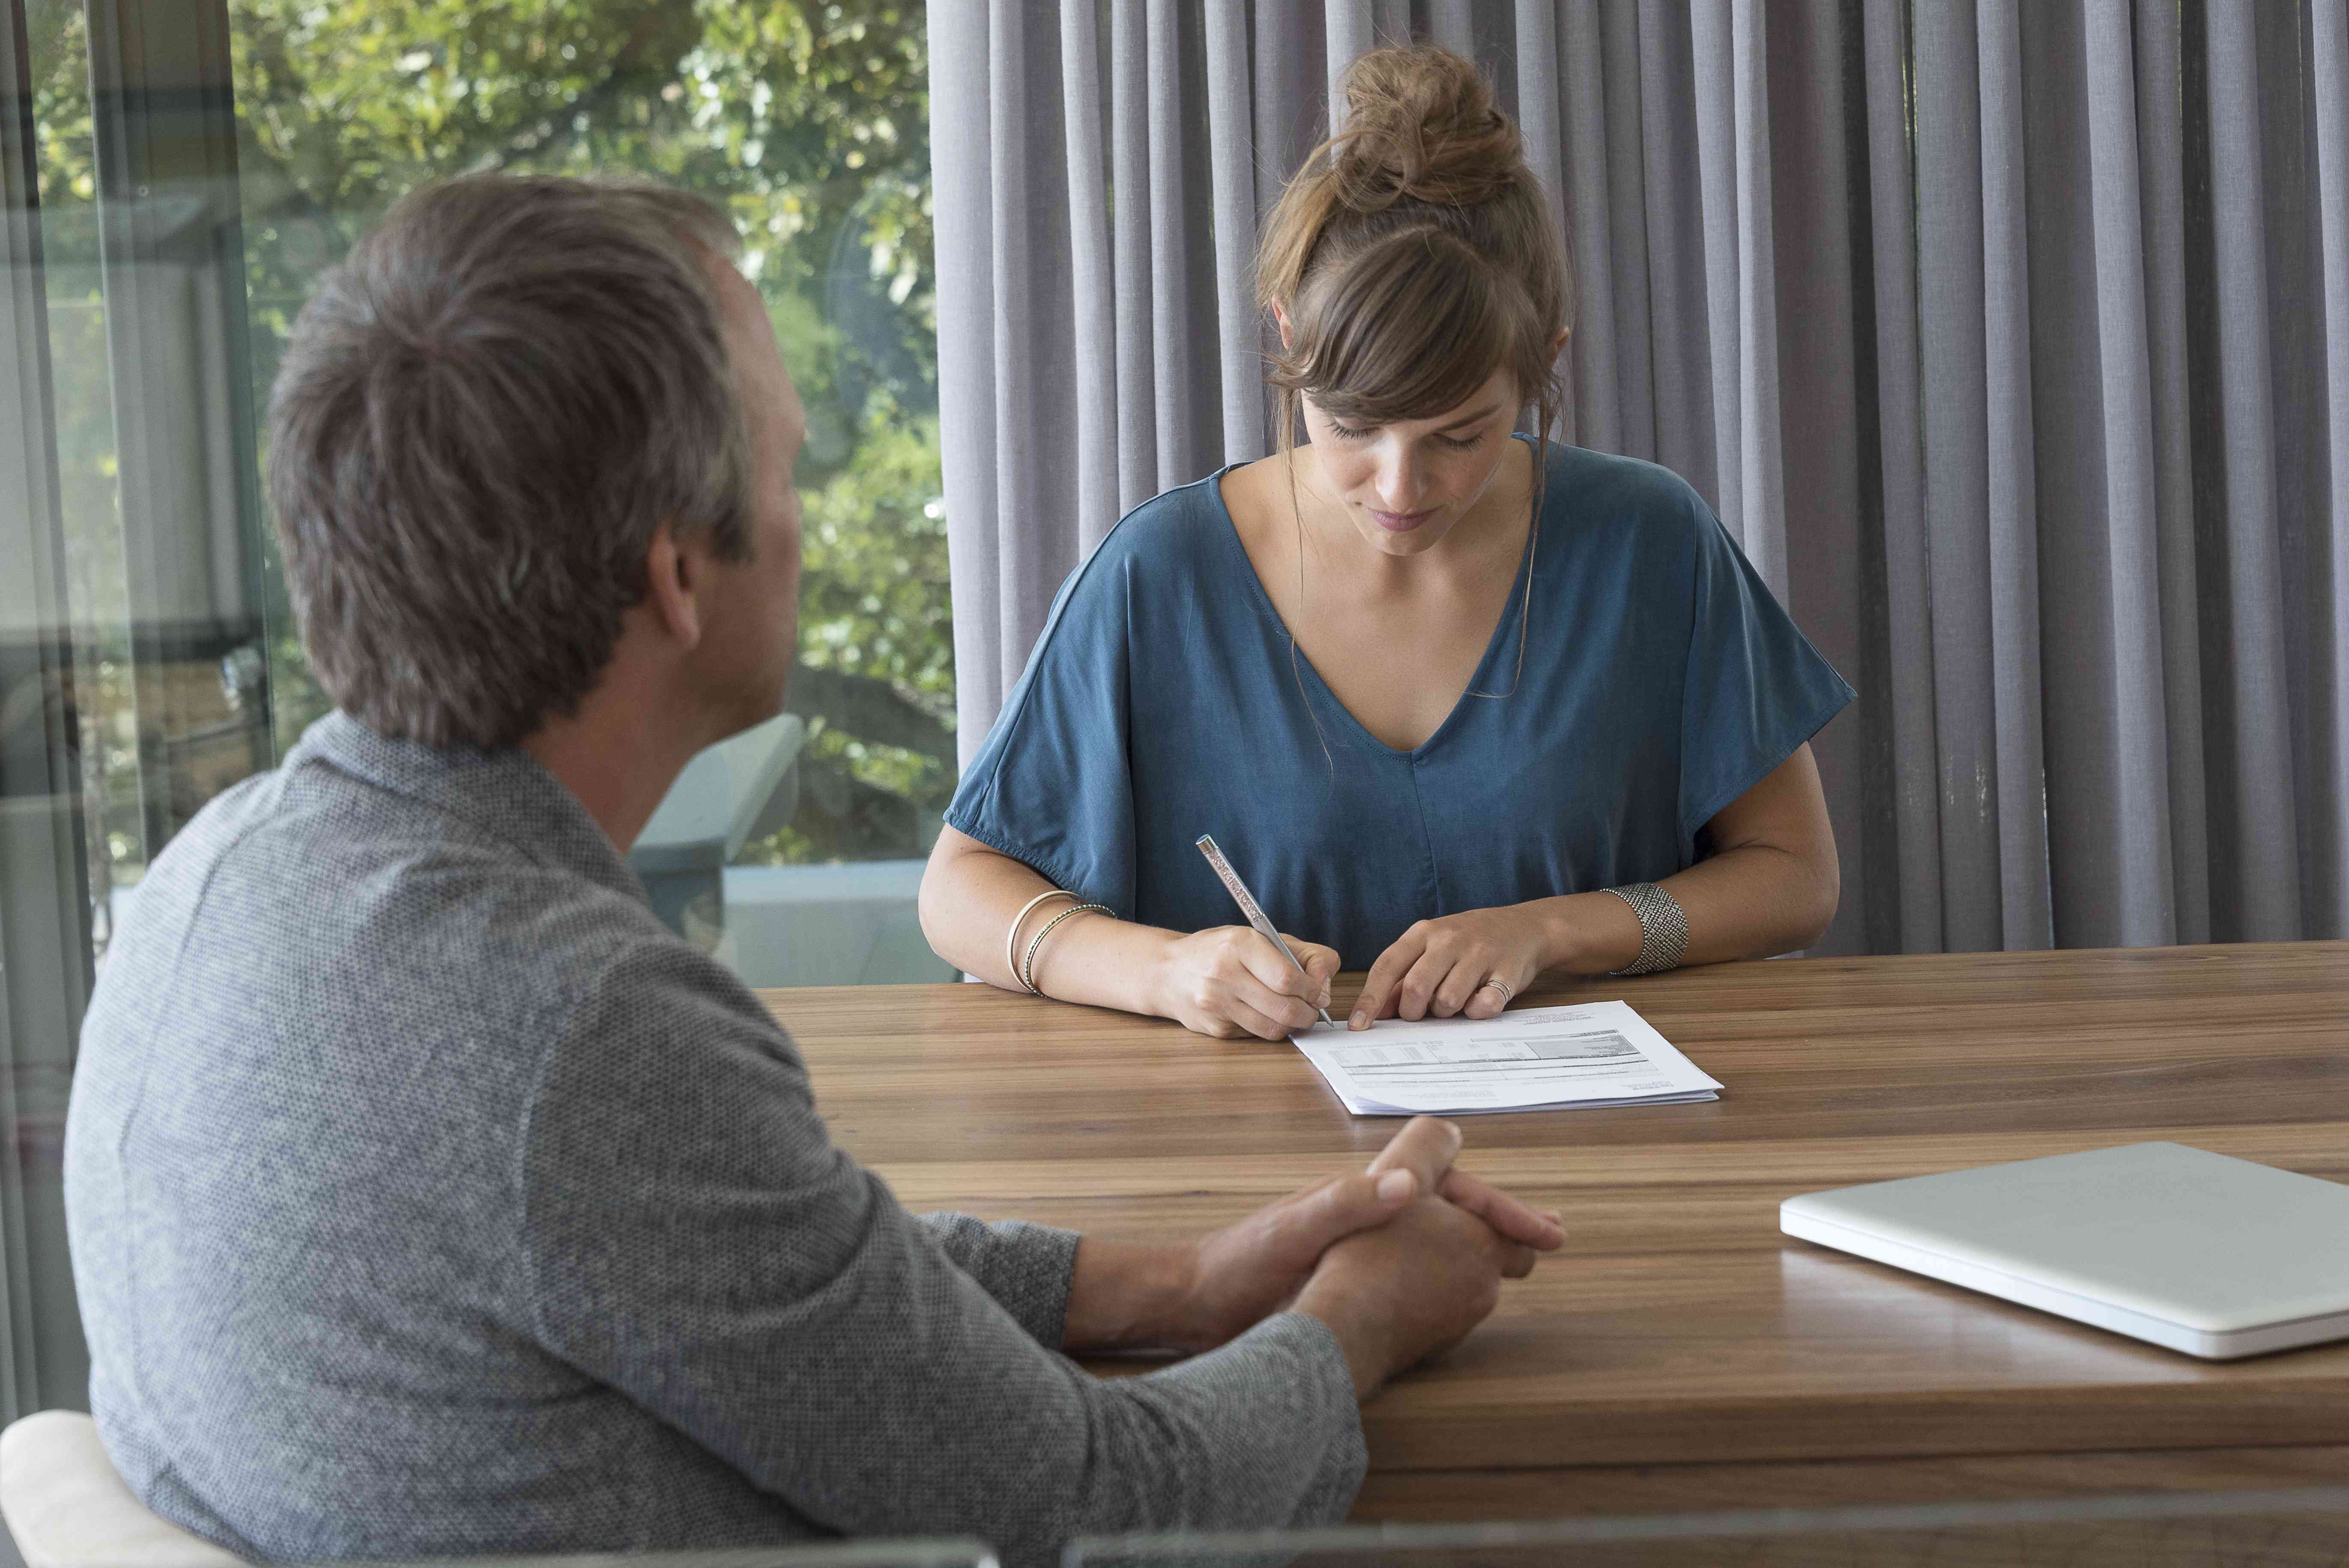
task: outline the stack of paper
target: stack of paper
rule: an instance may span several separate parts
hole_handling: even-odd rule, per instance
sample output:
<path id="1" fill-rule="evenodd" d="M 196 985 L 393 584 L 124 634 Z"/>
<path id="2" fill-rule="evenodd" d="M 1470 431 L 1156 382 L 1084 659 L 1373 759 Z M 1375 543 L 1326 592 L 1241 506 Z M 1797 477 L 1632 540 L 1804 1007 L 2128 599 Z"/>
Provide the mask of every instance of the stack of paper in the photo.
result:
<path id="1" fill-rule="evenodd" d="M 1357 1115 L 1460 1114 L 1713 1100 L 1722 1086 L 1691 1062 L 1623 1001 L 1516 1010 L 1481 1022 L 1464 1019 L 1384 1020 L 1361 1032 L 1315 1027 L 1291 1037 L 1350 1110 Z"/>

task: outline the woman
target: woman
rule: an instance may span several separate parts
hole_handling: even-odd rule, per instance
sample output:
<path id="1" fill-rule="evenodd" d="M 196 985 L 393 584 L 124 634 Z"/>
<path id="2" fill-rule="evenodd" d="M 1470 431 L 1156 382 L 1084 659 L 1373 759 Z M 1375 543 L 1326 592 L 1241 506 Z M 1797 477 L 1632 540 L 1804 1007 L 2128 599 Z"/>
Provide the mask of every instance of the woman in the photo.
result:
<path id="1" fill-rule="evenodd" d="M 1637 972 L 1792 950 L 1823 932 L 1838 898 L 1837 861 L 1808 739 L 1852 695 L 1792 624 L 1693 490 L 1656 466 L 1511 435 L 1528 405 L 1546 432 L 1563 401 L 1554 367 L 1566 338 L 1566 264 L 1538 186 L 1475 67 L 1441 49 L 1377 50 L 1349 70 L 1345 129 L 1309 158 L 1270 219 L 1259 255 L 1259 295 L 1279 326 L 1280 453 L 1164 494 L 1128 515 L 1063 587 L 1025 674 L 957 789 L 921 889 L 924 930 L 943 957 L 1000 986 L 1173 1018 L 1205 1035 L 1276 1038 L 1312 1024 L 1340 966 L 1371 971 L 1350 1019 L 1494 1015 L 1541 972 Z M 1194 840 L 1216 837 L 1303 965 L 1247 928 Z M 1299 412 L 1310 440 L 1288 446 Z"/>

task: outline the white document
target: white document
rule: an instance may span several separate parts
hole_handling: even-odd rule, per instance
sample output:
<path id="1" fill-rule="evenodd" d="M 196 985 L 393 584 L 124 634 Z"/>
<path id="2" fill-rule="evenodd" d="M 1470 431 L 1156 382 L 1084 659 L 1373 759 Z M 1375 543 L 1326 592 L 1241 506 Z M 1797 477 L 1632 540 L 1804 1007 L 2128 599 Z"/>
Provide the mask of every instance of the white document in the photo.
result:
<path id="1" fill-rule="evenodd" d="M 1622 1000 L 1509 1011 L 1485 1022 L 1464 1019 L 1381 1020 L 1362 1032 L 1314 1027 L 1290 1037 L 1355 1115 L 1461 1114 L 1713 1100 L 1722 1086 L 1697 1068 Z"/>

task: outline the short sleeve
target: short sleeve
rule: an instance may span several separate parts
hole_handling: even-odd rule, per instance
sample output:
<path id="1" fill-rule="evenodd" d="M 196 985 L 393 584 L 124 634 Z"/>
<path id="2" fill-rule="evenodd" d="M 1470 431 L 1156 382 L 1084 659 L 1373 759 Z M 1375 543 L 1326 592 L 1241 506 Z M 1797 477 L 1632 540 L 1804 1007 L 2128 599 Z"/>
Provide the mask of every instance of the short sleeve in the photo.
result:
<path id="1" fill-rule="evenodd" d="M 1135 834 L 1128 742 L 1130 719 L 1126 557 L 1109 540 L 1064 583 L 1022 676 L 962 779 L 944 818 L 957 830 L 1030 867 L 1058 886 L 1110 907 L 1120 918 L 1133 918 L 1135 895 Z"/>
<path id="2" fill-rule="evenodd" d="M 1711 819 L 1783 763 L 1854 697 L 1852 689 L 1800 632 L 1723 527 L 1692 491 L 1689 501 L 1696 515 L 1692 619 L 1683 688 L 1679 828 L 1684 841 L 1692 841 Z"/>

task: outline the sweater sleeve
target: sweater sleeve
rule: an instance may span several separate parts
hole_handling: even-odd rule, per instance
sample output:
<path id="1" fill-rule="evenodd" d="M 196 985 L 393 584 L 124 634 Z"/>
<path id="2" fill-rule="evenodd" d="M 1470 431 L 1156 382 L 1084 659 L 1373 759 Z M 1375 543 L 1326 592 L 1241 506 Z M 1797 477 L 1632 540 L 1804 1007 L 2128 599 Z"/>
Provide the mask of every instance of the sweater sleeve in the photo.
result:
<path id="1" fill-rule="evenodd" d="M 930 1213 L 919 1218 L 955 1265 L 973 1279 L 1041 1346 L 1057 1348 L 1061 1341 L 1079 1235 L 1073 1232 L 1017 1221 L 988 1223 L 960 1213 Z"/>
<path id="2" fill-rule="evenodd" d="M 1270 1527 L 1330 1522 L 1349 1507 L 1365 1457 L 1350 1381 L 1335 1340 L 1317 1320 L 1284 1314 L 1214 1352 L 1136 1377 L 1096 1379 L 1052 1349 L 1075 1238 L 916 1219 L 829 1139 L 795 1048 L 732 976 L 682 944 L 647 943 L 604 965 L 565 1038 L 551 1049 L 531 1105 L 523 1145 L 518 1253 L 530 1317 L 543 1346 L 682 1430 L 808 1518 L 846 1534 L 973 1533 L 1014 1563 L 1049 1563 L 1073 1534 L 1137 1530 Z"/>

